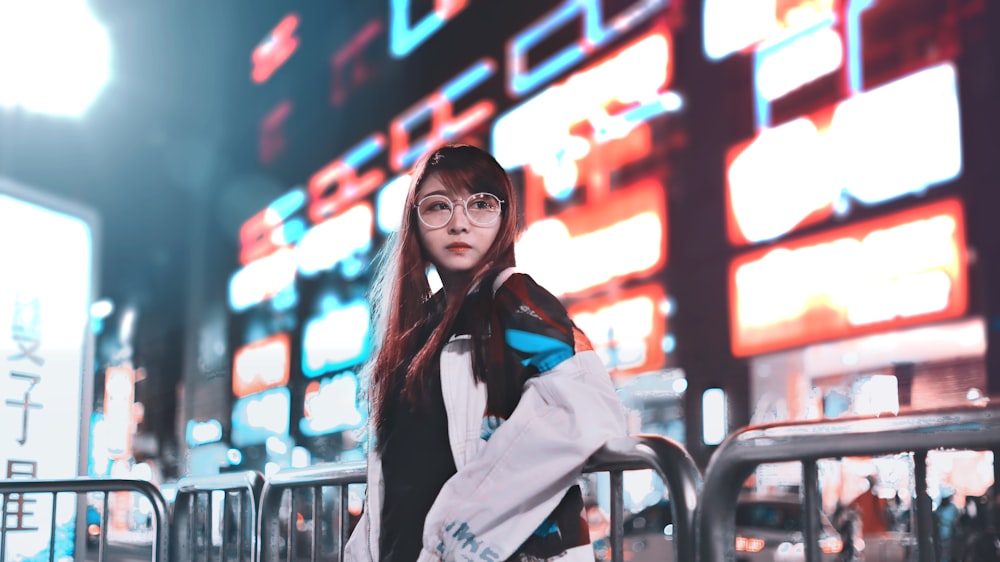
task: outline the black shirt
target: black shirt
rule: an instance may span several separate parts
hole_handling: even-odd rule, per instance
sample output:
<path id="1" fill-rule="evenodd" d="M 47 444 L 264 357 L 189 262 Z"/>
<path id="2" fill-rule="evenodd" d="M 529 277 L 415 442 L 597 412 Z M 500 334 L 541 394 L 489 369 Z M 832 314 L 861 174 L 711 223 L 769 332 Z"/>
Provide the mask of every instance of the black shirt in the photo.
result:
<path id="1" fill-rule="evenodd" d="M 449 440 L 446 414 L 439 377 L 436 372 L 431 378 L 430 401 L 414 412 L 401 396 L 396 401 L 390 428 L 382 449 L 381 458 L 385 489 L 379 549 L 382 561 L 413 562 L 418 556 L 422 547 L 422 537 L 425 518 L 443 485 L 456 471 Z"/>

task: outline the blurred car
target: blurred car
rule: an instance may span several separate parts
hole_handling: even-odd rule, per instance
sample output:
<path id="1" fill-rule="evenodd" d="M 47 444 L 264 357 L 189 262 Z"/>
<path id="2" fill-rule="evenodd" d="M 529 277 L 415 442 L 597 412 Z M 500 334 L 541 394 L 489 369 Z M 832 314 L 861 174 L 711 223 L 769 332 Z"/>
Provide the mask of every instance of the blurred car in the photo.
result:
<path id="1" fill-rule="evenodd" d="M 744 496 L 739 501 L 736 512 L 736 547 L 738 560 L 750 562 L 765 561 L 792 561 L 805 560 L 804 529 L 805 523 L 801 500 L 798 496 Z M 821 560 L 836 561 L 843 549 L 843 541 L 825 513 L 819 512 L 820 526 L 818 540 L 821 552 Z"/>
<path id="2" fill-rule="evenodd" d="M 788 562 L 805 560 L 802 506 L 799 496 L 767 496 L 745 495 L 740 497 L 736 511 L 736 552 L 738 562 Z M 664 501 L 627 516 L 624 522 L 624 560 L 634 562 L 673 562 L 674 554 L 672 516 L 669 502 Z M 837 560 L 843 548 L 843 542 L 826 514 L 820 513 L 819 543 L 821 550 L 821 560 L 833 562 Z M 609 537 L 604 539 L 604 544 L 611 544 Z"/>

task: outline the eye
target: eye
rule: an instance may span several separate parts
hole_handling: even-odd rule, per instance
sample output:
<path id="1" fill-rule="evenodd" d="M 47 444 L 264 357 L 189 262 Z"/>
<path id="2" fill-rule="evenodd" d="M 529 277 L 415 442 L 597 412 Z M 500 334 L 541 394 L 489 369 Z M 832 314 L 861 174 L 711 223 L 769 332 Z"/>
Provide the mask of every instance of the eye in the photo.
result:
<path id="1" fill-rule="evenodd" d="M 434 197 L 424 200 L 420 205 L 420 211 L 423 213 L 430 213 L 449 212 L 451 209 L 451 203 L 447 199 L 438 197 Z"/>
<path id="2" fill-rule="evenodd" d="M 488 194 L 478 194 L 472 198 L 473 200 L 470 204 L 473 209 L 484 211 L 492 211 L 497 209 L 498 205 L 498 201 L 493 197 Z"/>

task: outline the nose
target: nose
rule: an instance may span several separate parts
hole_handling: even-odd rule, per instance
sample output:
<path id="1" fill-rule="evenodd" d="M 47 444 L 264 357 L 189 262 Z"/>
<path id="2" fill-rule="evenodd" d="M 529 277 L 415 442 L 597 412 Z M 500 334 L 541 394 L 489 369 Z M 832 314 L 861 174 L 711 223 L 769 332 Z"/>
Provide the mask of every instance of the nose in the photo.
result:
<path id="1" fill-rule="evenodd" d="M 469 222 L 466 208 L 464 202 L 457 202 L 452 204 L 454 205 L 452 215 L 448 225 L 449 232 L 454 232 L 469 231 Z M 463 207 L 460 212 L 459 206 Z"/>

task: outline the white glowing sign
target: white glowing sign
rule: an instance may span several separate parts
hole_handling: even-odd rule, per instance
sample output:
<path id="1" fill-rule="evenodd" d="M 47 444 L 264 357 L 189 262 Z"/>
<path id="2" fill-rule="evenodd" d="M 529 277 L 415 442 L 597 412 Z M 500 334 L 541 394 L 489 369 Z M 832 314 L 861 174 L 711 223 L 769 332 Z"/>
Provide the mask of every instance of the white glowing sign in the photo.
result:
<path id="1" fill-rule="evenodd" d="M 775 16 L 777 11 L 776 0 L 705 0 L 703 8 L 704 48 L 705 53 L 710 59 L 719 60 L 749 47 L 780 29 L 780 25 Z"/>
<path id="2" fill-rule="evenodd" d="M 374 222 L 373 211 L 369 204 L 361 203 L 313 227 L 307 231 L 296 248 L 298 267 L 302 274 L 309 275 L 331 269 L 339 262 L 359 253 L 371 248 Z"/>
<path id="3" fill-rule="evenodd" d="M 289 388 L 282 387 L 268 390 L 236 400 L 233 407 L 231 441 L 238 447 L 263 443 L 271 436 L 284 436 L 288 434 L 290 421 L 290 408 L 291 398 Z"/>
<path id="4" fill-rule="evenodd" d="M 408 191 L 411 178 L 409 174 L 404 174 L 392 180 L 380 189 L 376 197 L 376 221 L 379 229 L 384 233 L 394 232 L 399 229 L 403 209 Z"/>
<path id="5" fill-rule="evenodd" d="M 293 291 L 297 267 L 295 250 L 290 247 L 284 247 L 265 257 L 253 261 L 234 273 L 230 280 L 229 287 L 229 302 L 232 310 L 238 312 L 242 311 L 284 292 Z"/>
<path id="6" fill-rule="evenodd" d="M 93 296 L 93 229 L 85 211 L 63 211 L 67 206 L 0 179 L 0 267 L 4 268 L 0 290 L 0 472 L 0 479 L 61 479 L 79 476 L 84 468 L 87 429 L 81 421 L 90 419 L 92 378 L 90 358 L 92 339 L 88 315 Z M 6 499 L 6 552 L 0 554 L 13 560 L 48 559 L 52 496 L 40 495 Z M 55 558 L 59 560 L 73 555 L 76 506 L 74 498 L 60 498 L 56 515 Z"/>
<path id="7" fill-rule="evenodd" d="M 370 338 L 370 305 L 364 300 L 355 301 L 345 305 L 328 296 L 320 305 L 325 311 L 320 315 L 309 320 L 305 325 L 302 344 L 302 371 L 307 377 L 312 377 L 361 362 L 366 359 L 371 347 Z"/>
<path id="8" fill-rule="evenodd" d="M 657 114 L 675 110 L 678 105 L 676 93 L 660 91 L 670 82 L 672 68 L 672 52 L 670 40 L 664 35 L 652 34 L 590 69 L 577 73 L 563 83 L 553 86 L 497 119 L 493 131 L 493 151 L 500 164 L 509 169 L 530 165 L 536 169 L 547 169 L 560 166 L 556 156 L 572 144 L 571 126 L 582 121 L 591 121 L 598 140 L 621 137 L 637 125 Z M 613 102 L 633 107 L 621 113 L 610 114 L 605 108 Z"/>
<path id="9" fill-rule="evenodd" d="M 802 117 L 763 131 L 750 143 L 734 151 L 727 175 L 727 191 L 730 209 L 730 238 L 734 243 L 764 241 L 788 233 L 812 216 L 829 215 L 849 201 L 874 204 L 919 191 L 954 178 L 962 171 L 960 119 L 955 70 L 951 64 L 944 64 L 924 70 L 841 102 L 831 112 L 819 112 L 816 117 Z"/>
<path id="10" fill-rule="evenodd" d="M 223 430 L 221 422 L 215 419 L 204 421 L 192 420 L 187 421 L 186 432 L 186 442 L 190 448 L 206 444 L 221 441 L 223 434 Z"/>
<path id="11" fill-rule="evenodd" d="M 783 34 L 787 35 L 812 26 L 819 20 L 833 16 L 834 0 L 799 0 L 790 2 L 773 0 L 705 0 L 703 10 L 704 52 L 710 59 L 719 60 L 739 52 L 746 51 L 760 42 Z"/>
<path id="12" fill-rule="evenodd" d="M 300 420 L 300 429 L 306 435 L 312 436 L 359 428 L 365 421 L 365 415 L 360 406 L 358 397 L 359 383 L 357 376 L 353 372 L 347 371 L 328 378 L 310 382 L 306 390 L 304 400 L 304 416 Z"/>
<path id="13" fill-rule="evenodd" d="M 665 205 L 662 189 L 658 184 L 640 184 L 632 188 L 615 191 L 607 202 L 597 207 L 588 209 L 575 209 L 565 214 L 535 222 L 527 228 L 516 246 L 520 265 L 556 295 L 576 293 L 612 280 L 649 272 L 663 264 L 665 256 L 665 221 L 663 216 Z"/>

